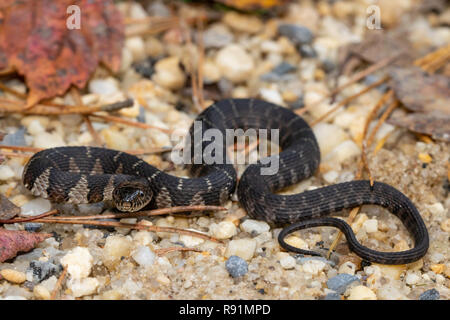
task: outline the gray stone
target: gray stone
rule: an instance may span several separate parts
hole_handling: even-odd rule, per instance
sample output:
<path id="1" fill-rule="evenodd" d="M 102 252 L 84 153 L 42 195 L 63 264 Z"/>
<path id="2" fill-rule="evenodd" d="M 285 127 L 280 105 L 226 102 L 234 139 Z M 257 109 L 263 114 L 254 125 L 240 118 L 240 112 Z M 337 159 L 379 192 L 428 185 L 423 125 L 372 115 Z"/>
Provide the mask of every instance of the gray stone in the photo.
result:
<path id="1" fill-rule="evenodd" d="M 34 260 L 30 262 L 30 266 L 29 269 L 31 269 L 33 274 L 33 282 L 38 283 L 39 283 L 58 273 L 62 270 L 62 266 L 58 264 L 58 265 L 48 261 L 44 261 Z"/>
<path id="2" fill-rule="evenodd" d="M 27 146 L 24 135 L 26 130 L 25 127 L 22 127 L 13 133 L 8 134 L 4 137 L 2 142 L 0 142 L 0 144 L 6 145 L 21 146 Z"/>
<path id="3" fill-rule="evenodd" d="M 432 288 L 434 289 L 430 289 L 424 292 L 419 296 L 419 300 L 437 300 L 441 297 L 440 296 L 439 292 L 436 289 Z"/>
<path id="4" fill-rule="evenodd" d="M 248 266 L 247 262 L 243 259 L 237 256 L 230 256 L 227 261 L 226 260 L 225 266 L 230 275 L 234 278 L 236 278 L 245 275 L 248 271 Z"/>
<path id="5" fill-rule="evenodd" d="M 341 296 L 337 293 L 335 292 L 331 292 L 333 293 L 329 293 L 325 296 L 324 296 L 323 300 L 341 300 Z"/>
<path id="6" fill-rule="evenodd" d="M 278 28 L 278 33 L 283 36 L 287 37 L 293 44 L 297 45 L 308 44 L 312 42 L 314 36 L 312 32 L 306 27 L 298 25 L 292 24 L 281 24 Z"/>
<path id="7" fill-rule="evenodd" d="M 35 232 L 39 231 L 42 227 L 43 225 L 42 223 L 38 223 L 28 222 L 29 223 L 25 223 L 24 227 L 25 231 L 31 232 Z"/>
<path id="8" fill-rule="evenodd" d="M 296 70 L 296 67 L 289 63 L 285 62 L 282 62 L 279 64 L 269 72 L 262 75 L 260 77 L 261 80 L 266 81 L 275 82 L 283 80 L 289 80 L 284 77 L 285 76 L 289 73 Z"/>
<path id="9" fill-rule="evenodd" d="M 299 52 L 303 58 L 313 58 L 317 56 L 317 54 L 314 48 L 309 44 L 303 44 L 298 46 L 298 50 Z"/>
<path id="10" fill-rule="evenodd" d="M 336 291 L 339 294 L 343 294 L 347 288 L 350 284 L 356 281 L 359 282 L 359 278 L 353 275 L 343 273 L 331 278 L 327 281 L 327 287 L 332 290 Z"/>

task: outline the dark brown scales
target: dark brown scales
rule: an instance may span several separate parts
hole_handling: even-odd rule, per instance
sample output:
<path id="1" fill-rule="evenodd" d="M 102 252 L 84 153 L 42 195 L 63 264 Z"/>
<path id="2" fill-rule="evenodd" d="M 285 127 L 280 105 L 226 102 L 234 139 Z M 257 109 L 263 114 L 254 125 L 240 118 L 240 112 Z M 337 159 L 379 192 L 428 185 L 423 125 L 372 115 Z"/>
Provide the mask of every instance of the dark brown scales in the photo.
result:
<path id="1" fill-rule="evenodd" d="M 296 183 L 311 176 L 316 170 L 320 162 L 320 153 L 316 139 L 311 129 L 305 121 L 290 110 L 264 101 L 253 99 L 229 99 L 217 102 L 202 112 L 196 120 L 201 121 L 199 126 L 190 128 L 191 137 L 210 128 L 219 129 L 226 138 L 226 129 L 275 129 L 279 130 L 280 145 L 283 151 L 272 159 L 280 164 L 276 174 L 263 175 L 260 170 L 269 166 L 262 161 L 248 166 L 240 180 L 237 192 L 239 200 L 251 217 L 270 222 L 276 225 L 291 224 L 280 233 L 279 242 L 286 249 L 305 254 L 318 253 L 293 248 L 284 242 L 284 237 L 295 230 L 320 226 L 333 226 L 343 231 L 352 250 L 364 259 L 385 264 L 402 264 L 415 261 L 425 255 L 429 245 L 428 232 L 420 214 L 410 200 L 399 191 L 386 184 L 377 182 L 371 187 L 368 181 L 355 181 L 338 184 L 288 196 L 274 194 L 277 190 Z M 149 165 L 137 157 L 121 152 L 102 148 L 86 147 L 63 147 L 45 150 L 35 154 L 26 166 L 23 177 L 24 185 L 36 195 L 58 202 L 83 203 L 111 200 L 114 188 L 124 181 L 131 181 L 144 178 L 148 181 L 153 197 L 148 207 L 164 207 L 200 204 L 217 205 L 227 199 L 236 187 L 236 172 L 231 164 L 194 164 L 189 167 L 195 178 L 185 179 L 169 175 Z M 365 204 L 376 204 L 386 208 L 400 219 L 414 238 L 415 248 L 400 252 L 378 252 L 363 246 L 358 242 L 350 226 L 342 220 L 325 216 L 340 210 L 359 206 Z M 201 147 L 202 152 L 212 141 L 203 140 Z M 194 156 L 195 147 L 191 140 L 186 148 L 190 148 Z M 226 156 L 226 144 L 224 140 L 222 154 Z"/>

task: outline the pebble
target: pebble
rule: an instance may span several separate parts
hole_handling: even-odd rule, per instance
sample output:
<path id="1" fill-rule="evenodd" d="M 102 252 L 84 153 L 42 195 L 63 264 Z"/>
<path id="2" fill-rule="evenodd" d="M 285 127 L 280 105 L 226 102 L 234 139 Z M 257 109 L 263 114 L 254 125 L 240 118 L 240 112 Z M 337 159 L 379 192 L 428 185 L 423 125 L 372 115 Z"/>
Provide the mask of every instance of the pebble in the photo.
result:
<path id="1" fill-rule="evenodd" d="M 404 271 L 405 271 L 406 267 L 405 265 L 389 265 L 377 264 L 373 263 L 372 265 L 374 266 L 378 266 L 380 271 L 383 276 L 396 280 L 399 280 Z"/>
<path id="2" fill-rule="evenodd" d="M 90 278 L 76 279 L 72 279 L 67 282 L 67 287 L 71 290 L 74 297 L 80 297 L 95 294 L 100 283 L 99 282 L 96 278 L 88 277 Z"/>
<path id="3" fill-rule="evenodd" d="M 32 135 L 35 136 L 39 135 L 40 133 L 45 132 L 46 129 L 41 124 L 39 120 L 35 119 L 34 120 L 30 122 L 27 128 L 27 132 Z"/>
<path id="4" fill-rule="evenodd" d="M 320 260 L 315 259 L 311 259 L 302 264 L 303 270 L 304 271 L 311 274 L 316 275 L 317 275 L 325 268 L 327 264 L 324 262 Z"/>
<path id="5" fill-rule="evenodd" d="M 33 280 L 33 282 L 38 283 L 42 282 L 42 281 L 47 279 L 61 271 L 62 271 L 62 269 L 61 265 L 56 265 L 53 263 L 49 261 L 44 261 L 34 260 L 30 262 L 29 268 L 27 271 L 29 270 L 32 274 Z"/>
<path id="6" fill-rule="evenodd" d="M 104 264 L 109 270 L 113 269 L 121 261 L 122 257 L 128 257 L 130 254 L 132 245 L 132 241 L 129 236 L 113 235 L 107 238 L 105 244 L 103 248 L 102 256 L 102 260 Z"/>
<path id="7" fill-rule="evenodd" d="M 153 251 L 152 252 L 148 246 L 140 245 L 131 255 L 134 260 L 141 266 L 147 267 L 153 265 L 156 259 L 156 255 Z"/>
<path id="8" fill-rule="evenodd" d="M 55 132 L 53 133 L 43 132 L 36 136 L 33 142 L 33 146 L 37 148 L 41 148 L 45 149 L 48 148 L 52 148 L 61 146 L 65 146 L 66 144 L 61 136 Z"/>
<path id="9" fill-rule="evenodd" d="M 259 92 L 262 98 L 267 101 L 275 104 L 282 105 L 283 103 L 283 99 L 279 91 L 275 89 L 269 88 L 261 88 Z"/>
<path id="10" fill-rule="evenodd" d="M 295 66 L 287 62 L 283 61 L 274 68 L 269 72 L 264 74 L 260 77 L 261 80 L 270 81 L 274 81 L 274 82 L 282 80 L 282 76 L 296 70 Z"/>
<path id="11" fill-rule="evenodd" d="M 265 222 L 251 219 L 247 219 L 247 220 L 240 224 L 241 231 L 242 230 L 249 233 L 253 236 L 258 235 L 264 232 L 266 232 L 270 230 L 270 226 Z"/>
<path id="12" fill-rule="evenodd" d="M 37 198 L 28 202 L 21 207 L 21 214 L 25 216 L 34 216 L 50 211 L 52 206 L 50 201 L 46 199 L 41 198 Z"/>
<path id="13" fill-rule="evenodd" d="M 90 92 L 93 93 L 101 95 L 105 95 L 105 96 L 114 94 L 118 92 L 119 91 L 119 87 L 118 82 L 115 78 L 111 77 L 106 77 L 108 78 L 98 79 L 93 79 L 89 82 L 88 87 Z"/>
<path id="14" fill-rule="evenodd" d="M 219 223 L 218 224 L 214 223 L 210 225 L 210 229 L 209 230 L 210 232 L 215 238 L 223 240 L 224 239 L 228 239 L 232 237 L 237 234 L 237 229 L 235 225 L 235 224 L 230 221 L 223 221 Z"/>
<path id="15" fill-rule="evenodd" d="M 337 293 L 331 292 L 333 293 L 328 293 L 324 298 L 324 300 L 341 300 L 341 296 Z"/>
<path id="16" fill-rule="evenodd" d="M 329 153 L 337 146 L 348 139 L 348 135 L 344 130 L 334 124 L 330 124 L 321 122 L 316 124 L 313 128 L 314 133 L 318 142 L 321 154 L 323 157 Z"/>
<path id="17" fill-rule="evenodd" d="M 154 73 L 154 67 L 155 61 L 156 60 L 151 57 L 149 57 L 145 59 L 138 62 L 134 64 L 133 65 L 134 70 L 145 78 L 150 79 Z"/>
<path id="18" fill-rule="evenodd" d="M 25 231 L 32 232 L 37 232 L 41 229 L 43 225 L 42 223 L 38 223 L 28 222 L 29 223 L 25 223 L 24 226 Z"/>
<path id="19" fill-rule="evenodd" d="M 161 1 L 155 1 L 148 5 L 147 10 L 150 16 L 169 17 L 171 16 L 171 13 L 169 8 Z"/>
<path id="20" fill-rule="evenodd" d="M 229 257 L 225 263 L 225 267 L 229 274 L 234 278 L 240 277 L 244 275 L 248 272 L 248 265 L 246 261 L 240 257 L 238 256 L 233 255 Z"/>
<path id="21" fill-rule="evenodd" d="M 207 84 L 215 83 L 215 82 L 219 81 L 222 75 L 220 68 L 210 59 L 207 59 L 203 64 L 203 70 L 204 82 Z"/>
<path id="22" fill-rule="evenodd" d="M 120 150 L 125 150 L 129 149 L 129 143 L 130 139 L 115 127 L 113 126 L 104 129 L 100 131 L 100 134 L 103 139 L 108 147 L 113 149 Z"/>
<path id="23" fill-rule="evenodd" d="M 6 280 L 12 283 L 19 284 L 20 284 L 26 281 L 26 274 L 22 272 L 16 270 L 10 269 L 4 269 L 0 271 L 0 275 Z"/>
<path id="24" fill-rule="evenodd" d="M 287 255 L 280 259 L 280 263 L 284 270 L 285 269 L 291 269 L 295 268 L 296 264 L 296 259 L 293 257 L 289 255 Z"/>
<path id="25" fill-rule="evenodd" d="M 180 235 L 179 237 L 179 241 L 185 245 L 187 247 L 194 247 L 203 243 L 204 243 L 204 239 L 187 235 Z M 189 229 L 188 230 L 196 231 L 199 232 L 197 230 Z"/>
<path id="26" fill-rule="evenodd" d="M 7 145 L 22 146 L 26 146 L 25 135 L 24 137 L 26 129 L 22 127 L 18 129 L 13 133 L 7 134 L 7 135 L 3 137 L 3 139 L 0 144 Z"/>
<path id="27" fill-rule="evenodd" d="M 322 175 L 324 176 L 323 177 L 327 183 L 331 183 L 329 184 L 336 182 L 337 178 L 338 178 L 339 174 L 338 172 L 334 170 L 331 170 Z"/>
<path id="28" fill-rule="evenodd" d="M 442 203 L 438 202 L 435 203 L 431 205 L 427 206 L 428 209 L 433 215 L 438 216 L 445 213 L 445 209 Z"/>
<path id="29" fill-rule="evenodd" d="M 214 24 L 206 30 L 203 34 L 203 39 L 205 48 L 220 48 L 224 47 L 228 45 L 233 41 L 234 37 L 233 35 L 225 25 L 221 24 Z"/>
<path id="30" fill-rule="evenodd" d="M 260 19 L 255 16 L 251 15 L 240 14 L 234 11 L 228 11 L 224 16 L 222 20 L 227 25 L 232 29 L 238 32 L 244 32 L 252 34 L 259 32 L 262 29 L 263 25 Z"/>
<path id="31" fill-rule="evenodd" d="M 51 294 L 49 290 L 45 287 L 41 285 L 35 285 L 33 289 L 33 294 L 34 294 L 36 298 L 44 300 L 50 300 L 51 296 Z"/>
<path id="32" fill-rule="evenodd" d="M 350 140 L 346 140 L 337 146 L 325 157 L 324 158 L 325 161 L 330 160 L 335 161 L 339 163 L 341 163 L 348 159 L 359 156 L 361 152 L 361 150 L 357 144 L 354 141 Z"/>
<path id="33" fill-rule="evenodd" d="M 297 45 L 308 44 L 312 42 L 314 36 L 312 32 L 307 28 L 303 26 L 299 25 L 291 24 L 282 24 L 278 26 L 278 33 L 283 36 L 287 37 L 293 44 Z"/>
<path id="34" fill-rule="evenodd" d="M 234 83 L 238 83 L 246 81 L 251 75 L 255 67 L 253 59 L 240 45 L 236 44 L 230 44 L 220 50 L 217 54 L 215 61 L 217 65 L 221 70 L 224 77 Z"/>
<path id="35" fill-rule="evenodd" d="M 410 285 L 414 285 L 416 284 L 421 280 L 421 276 L 414 272 L 408 272 L 405 278 L 405 280 L 406 284 Z"/>
<path id="36" fill-rule="evenodd" d="M 437 264 L 445 260 L 445 255 L 439 252 L 433 252 L 430 257 L 430 261 L 435 264 Z"/>
<path id="37" fill-rule="evenodd" d="M 155 73 L 152 78 L 156 83 L 165 88 L 169 90 L 176 90 L 182 88 L 184 85 L 186 80 L 186 76 L 180 67 L 180 58 L 173 56 L 166 58 L 162 59 L 157 62 L 154 67 Z"/>
<path id="38" fill-rule="evenodd" d="M 289 104 L 289 107 L 293 110 L 295 110 L 303 108 L 305 106 L 304 102 L 304 98 L 305 97 L 301 96 L 296 99 L 296 100 Z"/>
<path id="39" fill-rule="evenodd" d="M 93 264 L 93 258 L 89 251 L 89 249 L 84 247 L 75 247 L 68 252 L 65 256 L 61 258 L 60 263 L 65 267 L 67 267 L 67 271 L 70 275 L 72 279 L 80 279 L 88 277 L 91 271 Z"/>
<path id="40" fill-rule="evenodd" d="M 166 276 L 162 274 L 160 274 L 156 277 L 156 281 L 161 284 L 164 285 L 169 285 L 171 282 L 171 280 Z"/>
<path id="41" fill-rule="evenodd" d="M 228 244 L 225 255 L 227 257 L 234 255 L 238 256 L 245 260 L 250 260 L 253 256 L 255 252 L 256 248 L 256 240 L 252 239 L 239 239 L 235 240 L 231 240 Z"/>
<path id="42" fill-rule="evenodd" d="M 353 262 L 349 261 L 347 261 L 345 262 L 339 266 L 338 273 L 343 274 L 345 274 L 354 275 L 356 271 L 356 266 Z"/>
<path id="43" fill-rule="evenodd" d="M 313 58 L 317 56 L 317 52 L 315 50 L 311 45 L 307 44 L 303 44 L 298 47 L 299 52 L 303 58 Z"/>
<path id="44" fill-rule="evenodd" d="M 378 231 L 378 221 L 375 219 L 367 219 L 363 224 L 363 229 L 368 233 L 373 233 Z"/>
<path id="45" fill-rule="evenodd" d="M 302 239 L 296 236 L 292 235 L 285 238 L 285 242 L 290 245 L 300 249 L 307 250 L 309 249 L 309 247 L 307 243 Z"/>
<path id="46" fill-rule="evenodd" d="M 0 180 L 8 180 L 14 177 L 15 175 L 14 171 L 8 166 L 4 165 L 3 164 L 0 168 Z"/>
<path id="47" fill-rule="evenodd" d="M 437 300 L 440 298 L 440 294 L 437 290 L 433 288 L 434 289 L 430 289 L 424 292 L 419 296 L 419 300 Z"/>
<path id="48" fill-rule="evenodd" d="M 349 300 L 377 300 L 377 296 L 376 295 L 372 290 L 367 287 L 360 285 L 354 287 L 350 289 L 349 294 L 350 295 L 346 298 Z"/>
<path id="49" fill-rule="evenodd" d="M 136 36 L 134 37 L 127 37 L 125 41 L 125 47 L 131 52 L 134 61 L 138 61 L 144 59 L 146 56 L 145 44 L 142 38 L 143 37 Z"/>
<path id="50" fill-rule="evenodd" d="M 359 278 L 355 276 L 350 274 L 342 273 L 329 279 L 327 282 L 327 287 L 332 290 L 336 291 L 337 293 L 342 294 L 346 291 L 347 287 L 354 282 L 360 282 Z"/>

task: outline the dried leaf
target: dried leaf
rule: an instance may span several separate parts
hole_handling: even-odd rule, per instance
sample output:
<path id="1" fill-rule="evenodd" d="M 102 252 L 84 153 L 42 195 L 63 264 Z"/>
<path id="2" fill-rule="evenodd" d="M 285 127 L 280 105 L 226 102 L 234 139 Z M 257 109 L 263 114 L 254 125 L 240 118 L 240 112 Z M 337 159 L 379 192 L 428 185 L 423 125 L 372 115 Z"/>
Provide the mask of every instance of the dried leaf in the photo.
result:
<path id="1" fill-rule="evenodd" d="M 412 113 L 401 116 L 393 117 L 387 121 L 392 124 L 407 128 L 412 131 L 420 133 L 425 134 L 431 135 L 435 140 L 441 140 L 446 142 L 450 142 L 450 114 L 445 114 L 438 111 L 426 113 Z"/>
<path id="2" fill-rule="evenodd" d="M 32 233 L 25 231 L 7 230 L 3 228 L 0 228 L 0 263 L 12 258 L 16 256 L 18 252 L 24 252 L 29 251 L 35 247 L 39 243 L 48 238 L 52 236 L 51 234 L 39 233 Z"/>
<path id="3" fill-rule="evenodd" d="M 63 94 L 72 84 L 80 88 L 84 87 L 91 74 L 97 66 L 101 62 L 114 71 L 118 71 L 123 40 L 123 25 L 121 15 L 115 7 L 112 0 L 31 0 L 27 1 L 15 0 L 11 0 L 0 3 L 0 68 L 13 67 L 21 74 L 25 76 L 27 85 L 30 91 L 26 105 L 33 105 L 43 99 Z M 80 29 L 68 29 L 68 22 L 75 13 L 67 12 L 67 8 L 71 5 L 76 5 L 80 10 Z"/>
<path id="4" fill-rule="evenodd" d="M 18 207 L 13 203 L 6 197 L 4 195 L 0 194 L 0 219 L 5 220 L 11 219 L 17 215 L 21 213 L 21 209 Z"/>
<path id="5" fill-rule="evenodd" d="M 348 45 L 344 50 L 344 54 L 351 53 L 370 63 L 375 63 L 385 59 L 399 55 L 393 65 L 411 65 L 414 59 L 412 56 L 413 51 L 410 44 L 406 39 L 404 35 L 394 35 L 390 33 L 387 33 L 382 30 L 374 30 L 367 34 L 366 38 L 362 42 Z"/>
<path id="6" fill-rule="evenodd" d="M 391 85 L 395 92 L 396 97 L 402 102 L 405 107 L 412 111 L 427 113 L 436 110 L 450 115 L 450 79 L 444 76 L 426 73 L 417 67 L 411 67 L 407 68 L 394 68 L 389 71 L 392 79 Z"/>

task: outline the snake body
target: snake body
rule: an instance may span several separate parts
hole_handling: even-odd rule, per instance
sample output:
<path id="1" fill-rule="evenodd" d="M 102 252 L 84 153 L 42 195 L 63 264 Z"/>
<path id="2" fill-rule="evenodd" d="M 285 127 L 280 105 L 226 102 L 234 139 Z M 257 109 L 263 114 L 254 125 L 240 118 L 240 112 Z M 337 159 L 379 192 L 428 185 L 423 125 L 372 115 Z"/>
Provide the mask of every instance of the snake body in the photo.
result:
<path id="1" fill-rule="evenodd" d="M 121 211 L 135 211 L 143 207 L 156 208 L 186 205 L 218 205 L 227 200 L 236 188 L 239 201 L 250 217 L 281 226 L 289 225 L 279 235 L 280 246 L 297 253 L 317 255 L 314 251 L 302 250 L 291 246 L 284 241 L 286 235 L 300 229 L 321 226 L 333 226 L 344 232 L 351 250 L 366 260 L 386 264 L 401 264 L 415 261 L 426 254 L 429 244 L 428 232 L 419 212 L 411 201 L 399 191 L 385 183 L 360 180 L 332 185 L 292 195 L 277 195 L 276 191 L 310 177 L 316 170 L 320 162 L 320 153 L 317 141 L 312 130 L 303 119 L 288 109 L 261 100 L 251 99 L 227 99 L 215 103 L 200 113 L 196 119 L 197 126 L 192 125 L 186 150 L 191 149 L 193 161 L 195 148 L 206 149 L 213 142 L 206 139 L 195 141 L 194 136 L 208 129 L 218 129 L 225 138 L 227 129 L 266 129 L 270 136 L 271 129 L 278 129 L 281 152 L 270 159 L 280 163 L 276 174 L 261 174 L 261 169 L 270 165 L 262 159 L 248 166 L 237 184 L 237 175 L 231 162 L 205 164 L 195 162 L 189 166 L 193 178 L 182 178 L 170 175 L 152 166 L 135 156 L 119 151 L 94 147 L 59 147 L 40 151 L 31 158 L 24 169 L 23 183 L 34 195 L 47 198 L 54 202 L 61 202 L 77 204 L 112 200 Z M 329 217 L 331 213 L 365 204 L 371 204 L 383 206 L 399 218 L 413 237 L 416 245 L 411 249 L 400 252 L 382 252 L 369 249 L 358 242 L 350 226 L 341 219 Z M 214 149 L 213 155 L 228 157 L 226 141 L 222 142 L 223 147 Z M 130 203 L 129 199 L 135 199 L 135 203 Z"/>

